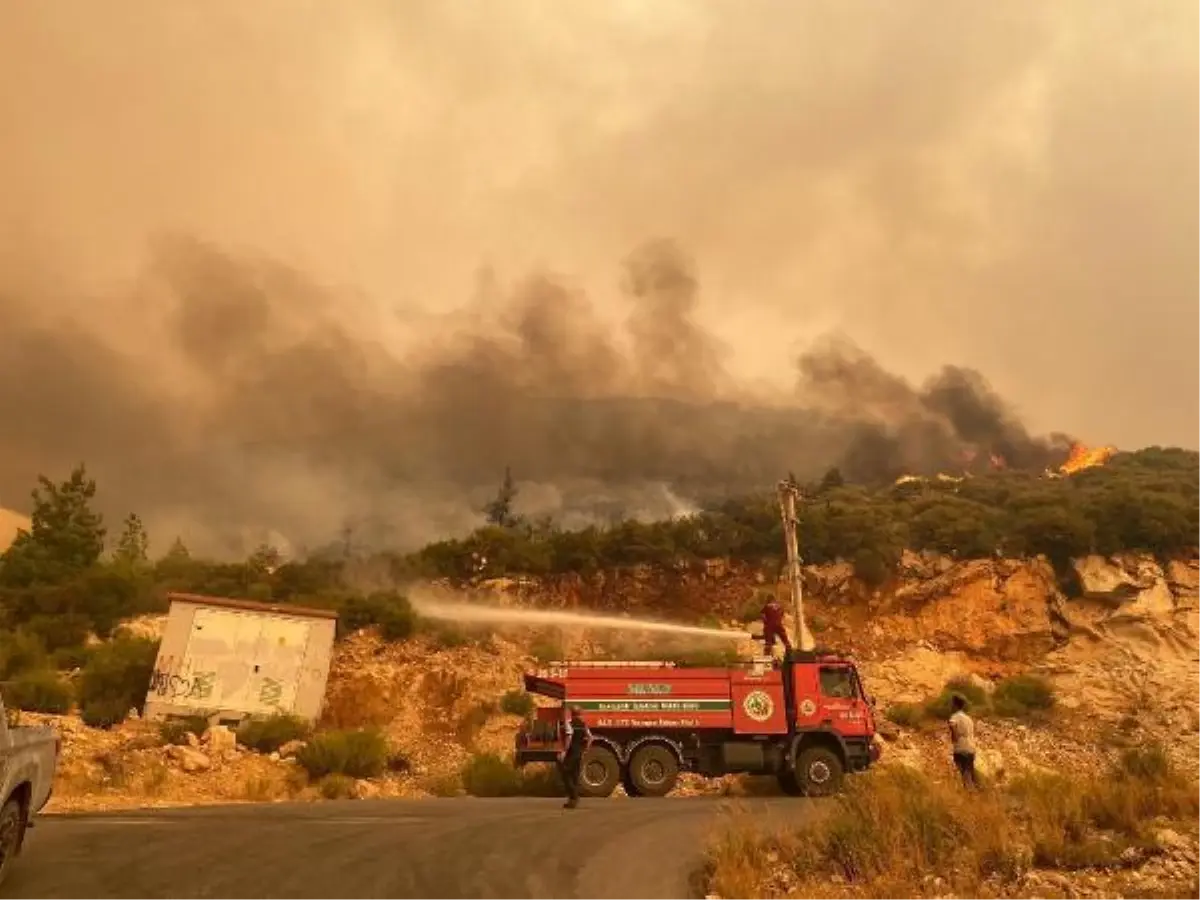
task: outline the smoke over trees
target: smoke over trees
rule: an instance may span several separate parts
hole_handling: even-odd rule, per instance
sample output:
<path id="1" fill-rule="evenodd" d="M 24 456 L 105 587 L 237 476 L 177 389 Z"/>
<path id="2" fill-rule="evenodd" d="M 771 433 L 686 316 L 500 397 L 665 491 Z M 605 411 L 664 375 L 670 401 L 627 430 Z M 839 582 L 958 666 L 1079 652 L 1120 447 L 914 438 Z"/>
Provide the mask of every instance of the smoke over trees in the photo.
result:
<path id="1" fill-rule="evenodd" d="M 1021 468 L 1051 464 L 1062 447 L 1029 433 L 975 371 L 947 367 L 919 388 L 890 373 L 846 341 L 830 340 L 797 359 L 798 383 L 792 395 L 756 393 L 739 385 L 722 364 L 721 342 L 693 318 L 701 281 L 691 259 L 671 242 L 652 242 L 632 252 L 624 272 L 629 306 L 624 329 L 605 324 L 586 296 L 547 274 L 535 275 L 492 303 L 490 320 L 452 324 L 403 358 L 339 320 L 339 294 L 274 261 L 238 256 L 198 240 L 163 240 L 138 290 L 145 320 L 160 329 L 156 370 L 127 361 L 81 331 L 21 328 L 0 335 L 0 380 L 27 388 L 7 395 L 2 495 L 10 498 L 30 475 L 18 461 L 31 458 L 50 471 L 82 456 L 121 507 L 141 510 L 152 534 L 169 528 L 244 549 L 270 528 L 290 542 L 327 542 L 350 520 L 361 540 L 412 543 L 476 525 L 504 462 L 523 485 L 516 512 L 556 516 L 568 525 L 606 516 L 671 515 L 696 498 L 760 488 L 789 470 L 809 478 L 836 464 L 850 480 L 880 481 L 900 474 L 962 469 L 993 456 Z"/>

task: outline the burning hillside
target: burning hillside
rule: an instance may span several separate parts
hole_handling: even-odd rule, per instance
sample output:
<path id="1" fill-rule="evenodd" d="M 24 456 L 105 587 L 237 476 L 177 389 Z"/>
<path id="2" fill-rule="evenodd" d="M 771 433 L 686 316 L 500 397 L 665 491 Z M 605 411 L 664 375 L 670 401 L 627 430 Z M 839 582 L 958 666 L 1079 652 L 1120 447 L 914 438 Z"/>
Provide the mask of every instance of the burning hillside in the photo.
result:
<path id="1" fill-rule="evenodd" d="M 1085 469 L 1103 465 L 1117 453 L 1117 448 L 1110 446 L 1105 446 L 1090 448 L 1081 443 L 1074 443 L 1071 448 L 1068 458 L 1059 468 L 1059 472 L 1069 475 Z"/>

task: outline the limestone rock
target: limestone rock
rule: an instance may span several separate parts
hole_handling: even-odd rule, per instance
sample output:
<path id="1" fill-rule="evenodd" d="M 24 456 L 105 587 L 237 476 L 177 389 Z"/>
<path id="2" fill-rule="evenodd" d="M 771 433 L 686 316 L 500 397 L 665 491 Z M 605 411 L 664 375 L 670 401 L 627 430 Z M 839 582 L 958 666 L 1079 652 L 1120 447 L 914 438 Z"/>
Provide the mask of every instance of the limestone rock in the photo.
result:
<path id="1" fill-rule="evenodd" d="M 306 742 L 302 740 L 291 740 L 280 746 L 278 752 L 280 758 L 286 759 L 294 757 L 306 746 Z"/>
<path id="2" fill-rule="evenodd" d="M 190 747 L 179 745 L 173 745 L 168 748 L 167 753 L 168 758 L 176 762 L 185 773 L 192 774 L 209 771 L 212 767 L 212 761 L 205 753 Z"/>
<path id="3" fill-rule="evenodd" d="M 1075 560 L 1073 563 L 1084 597 L 1091 599 L 1106 599 L 1120 602 L 1135 597 L 1139 591 L 1140 587 L 1123 567 L 1104 557 L 1096 555 L 1091 555 Z"/>
<path id="4" fill-rule="evenodd" d="M 236 749 L 236 734 L 225 725 L 211 725 L 204 733 L 203 742 L 210 753 L 221 755 L 231 754 Z"/>

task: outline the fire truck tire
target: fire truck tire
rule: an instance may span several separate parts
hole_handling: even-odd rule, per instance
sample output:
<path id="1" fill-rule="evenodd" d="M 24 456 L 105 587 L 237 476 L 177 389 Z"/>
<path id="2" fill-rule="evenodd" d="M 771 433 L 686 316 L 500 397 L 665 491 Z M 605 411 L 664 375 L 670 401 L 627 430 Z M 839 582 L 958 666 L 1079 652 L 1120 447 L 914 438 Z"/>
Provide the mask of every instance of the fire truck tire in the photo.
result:
<path id="1" fill-rule="evenodd" d="M 627 767 L 622 771 L 621 778 L 621 782 L 627 796 L 632 798 L 643 796 L 637 786 L 631 778 Z"/>
<path id="2" fill-rule="evenodd" d="M 620 779 L 620 764 L 615 754 L 607 747 L 594 745 L 585 752 L 581 764 L 579 786 L 580 796 L 596 798 L 607 797 L 613 793 Z"/>
<path id="3" fill-rule="evenodd" d="M 814 797 L 830 796 L 840 791 L 844 768 L 837 754 L 825 747 L 818 747 L 807 748 L 798 756 L 795 775 L 805 796 Z"/>
<path id="4" fill-rule="evenodd" d="M 660 744 L 646 744 L 635 751 L 628 764 L 628 779 L 635 789 L 638 796 L 653 797 L 661 797 L 667 795 L 675 786 L 679 773 L 679 762 L 674 752 Z"/>
<path id="5" fill-rule="evenodd" d="M 779 770 L 777 774 L 777 779 L 781 790 L 786 794 L 790 796 L 803 796 L 803 791 L 795 771 L 785 763 L 784 767 Z"/>

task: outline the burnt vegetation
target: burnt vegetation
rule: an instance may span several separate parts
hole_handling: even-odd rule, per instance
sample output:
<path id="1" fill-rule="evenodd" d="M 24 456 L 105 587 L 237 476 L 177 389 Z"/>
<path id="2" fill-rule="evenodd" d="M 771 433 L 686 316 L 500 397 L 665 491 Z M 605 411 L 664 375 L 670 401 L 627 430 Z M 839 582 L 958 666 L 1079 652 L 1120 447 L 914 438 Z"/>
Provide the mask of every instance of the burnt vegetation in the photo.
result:
<path id="1" fill-rule="evenodd" d="M 412 553 L 377 553 L 365 558 L 338 547 L 286 562 L 266 546 L 239 562 L 199 559 L 177 538 L 157 560 L 150 555 L 151 540 L 137 515 L 127 516 L 113 541 L 93 505 L 96 484 L 80 466 L 61 484 L 43 477 L 34 491 L 31 524 L 0 558 L 0 680 L 21 682 L 9 695 L 31 708 L 60 709 L 67 703 L 54 672 L 77 672 L 65 688 L 95 724 L 115 722 L 142 703 L 156 643 L 116 632 L 121 621 L 139 614 L 164 611 L 166 592 L 181 591 L 337 609 L 342 633 L 374 624 L 389 641 L 424 633 L 446 648 L 471 639 L 419 618 L 400 591 L 353 589 L 352 584 L 400 584 L 420 578 L 472 579 L 503 576 L 574 574 L 586 578 L 603 570 L 640 565 L 683 571 L 705 559 L 720 558 L 767 566 L 777 563 L 783 542 L 778 511 L 772 494 L 719 499 L 690 515 L 651 523 L 627 520 L 572 531 L 514 513 L 519 491 L 510 473 L 485 511 L 490 523 L 463 537 L 436 542 Z M 1116 456 L 1107 463 L 1064 478 L 1017 470 L 987 472 L 960 479 L 915 479 L 873 487 L 849 483 L 835 469 L 806 485 L 800 511 L 800 541 L 806 564 L 850 560 L 860 578 L 875 584 L 888 580 L 904 548 L 935 551 L 959 558 L 1044 555 L 1063 571 L 1073 556 L 1138 550 L 1165 557 L 1196 552 L 1200 498 L 1197 452 L 1155 447 Z M 119 639 L 95 650 L 86 645 L 89 634 Z"/>

